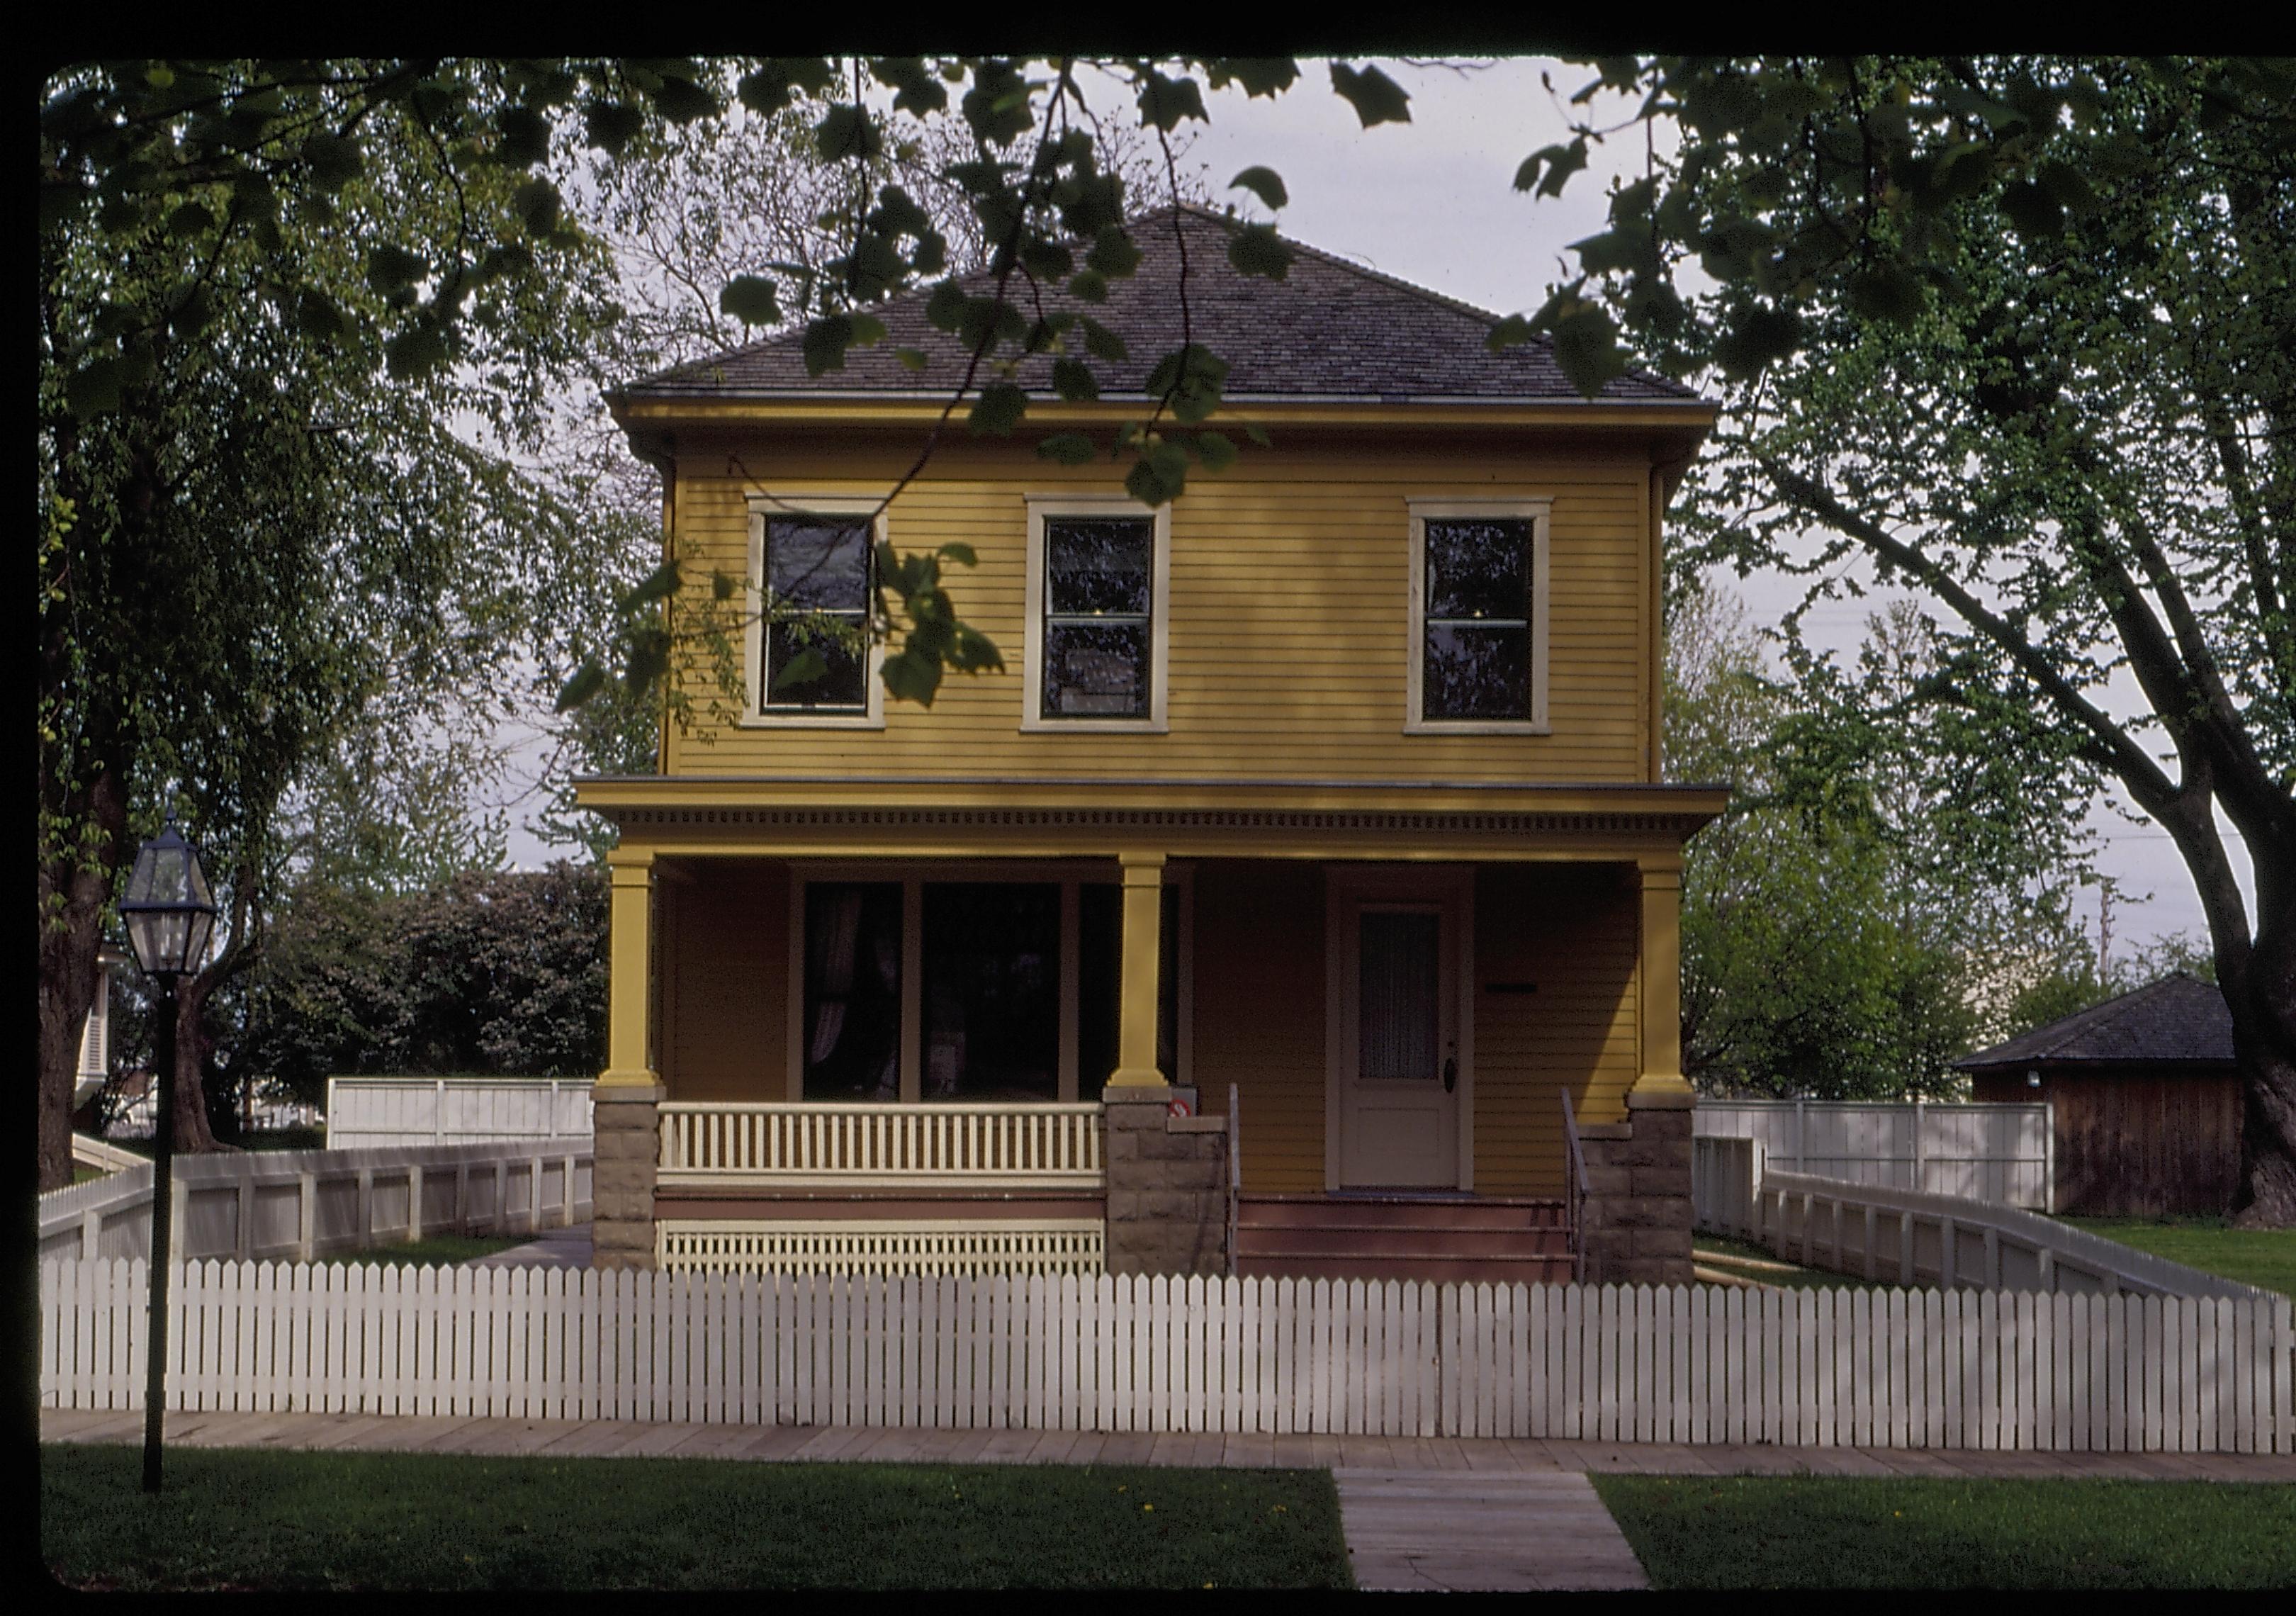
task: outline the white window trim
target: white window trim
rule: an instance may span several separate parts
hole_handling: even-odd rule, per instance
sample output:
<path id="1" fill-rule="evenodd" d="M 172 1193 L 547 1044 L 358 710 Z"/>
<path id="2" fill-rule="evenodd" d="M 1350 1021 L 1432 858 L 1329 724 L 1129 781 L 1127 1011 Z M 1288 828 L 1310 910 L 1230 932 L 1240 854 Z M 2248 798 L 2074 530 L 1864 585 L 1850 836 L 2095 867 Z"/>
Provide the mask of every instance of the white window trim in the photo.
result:
<path id="1" fill-rule="evenodd" d="M 748 562 L 744 597 L 744 651 L 746 707 L 738 726 L 750 728 L 884 729 L 882 669 L 885 647 L 872 636 L 865 676 L 866 712 L 810 713 L 799 710 L 771 712 L 761 710 L 766 673 L 763 611 L 766 522 L 770 516 L 816 513 L 827 515 L 865 515 L 879 509 L 880 497 L 787 493 L 762 493 L 748 496 Z M 881 512 L 873 522 L 872 548 L 887 538 L 887 519 Z"/>
<path id="2" fill-rule="evenodd" d="M 1059 1103 L 1074 1103 L 1080 1090 L 1076 1046 L 1080 986 L 1078 888 L 1084 884 L 1120 885 L 1121 873 L 1103 860 L 938 862 L 884 861 L 794 861 L 790 867 L 785 989 L 784 1092 L 789 1102 L 802 1103 L 806 894 L 812 882 L 877 882 L 902 885 L 904 894 L 902 982 L 903 1023 L 898 1104 L 920 1104 L 922 1076 L 922 888 L 927 882 L 1043 882 L 1062 888 L 1059 1030 Z M 1189 864 L 1167 861 L 1162 883 L 1178 889 L 1177 1072 L 1166 1075 L 1176 1087 L 1192 1087 L 1194 956 L 1193 867 Z"/>
<path id="3" fill-rule="evenodd" d="M 1169 733 L 1167 712 L 1168 656 L 1168 607 L 1170 551 L 1170 504 L 1148 509 L 1128 496 L 1024 495 L 1028 513 L 1023 707 L 1020 728 L 1022 733 Z M 1150 517 L 1153 522 L 1152 543 L 1149 701 L 1149 715 L 1136 718 L 1050 718 L 1042 717 L 1045 578 L 1045 522 L 1046 518 L 1112 516 Z"/>
<path id="4" fill-rule="evenodd" d="M 1552 498 L 1479 499 L 1407 497 L 1410 535 L 1406 711 L 1403 733 L 1438 734 L 1551 734 L 1548 701 L 1549 630 L 1549 545 Z M 1527 518 L 1532 522 L 1533 569 L 1529 623 L 1531 674 L 1530 716 L 1526 719 L 1430 720 L 1423 718 L 1425 610 L 1425 523 L 1429 520 L 1490 518 Z"/>

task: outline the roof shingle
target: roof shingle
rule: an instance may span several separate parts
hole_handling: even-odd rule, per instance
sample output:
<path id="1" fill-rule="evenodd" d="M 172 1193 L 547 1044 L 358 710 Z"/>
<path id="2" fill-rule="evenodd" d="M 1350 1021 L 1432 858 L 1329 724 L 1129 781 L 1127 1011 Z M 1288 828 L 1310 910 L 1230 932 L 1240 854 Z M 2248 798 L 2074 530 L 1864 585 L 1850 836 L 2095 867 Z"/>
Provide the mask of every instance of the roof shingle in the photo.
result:
<path id="1" fill-rule="evenodd" d="M 1288 276 L 1281 282 L 1242 275 L 1228 263 L 1227 241 L 1241 222 L 1195 207 L 1165 208 L 1129 222 L 1143 257 L 1133 276 L 1110 282 L 1106 304 L 1086 305 L 1054 288 L 1042 294 L 1042 308 L 1087 313 L 1125 338 L 1128 357 L 1115 364 L 1087 358 L 1103 395 L 1144 398 L 1144 378 L 1160 356 L 1182 346 L 1181 263 L 1185 241 L 1189 335 L 1230 364 L 1224 397 L 1233 399 L 1556 401 L 1578 399 L 1544 336 L 1495 354 L 1484 340 L 1498 316 L 1298 242 Z M 925 316 L 927 294 L 915 291 L 870 309 L 888 328 L 882 341 L 846 350 L 844 368 L 809 377 L 795 331 L 631 382 L 619 396 L 656 398 L 843 394 L 947 395 L 964 375 L 968 354 L 957 337 L 934 328 Z M 1631 372 L 1605 384 L 1601 402 L 1698 403 L 1695 390 L 1647 373 Z M 1025 359 L 1016 380 L 1033 395 L 1050 392 L 1050 357 Z M 969 293 L 991 294 L 996 278 L 984 271 L 961 279 Z M 905 346 L 929 356 L 922 372 L 906 370 L 895 353 Z M 1006 292 L 1025 309 L 1038 299 L 1017 275 Z"/>
<path id="2" fill-rule="evenodd" d="M 2232 1018 L 2218 987 L 2178 973 L 2077 1013 L 1994 1047 L 1970 1055 L 1955 1064 L 1964 1070 L 2051 1062 L 2149 1063 L 2234 1061 Z"/>

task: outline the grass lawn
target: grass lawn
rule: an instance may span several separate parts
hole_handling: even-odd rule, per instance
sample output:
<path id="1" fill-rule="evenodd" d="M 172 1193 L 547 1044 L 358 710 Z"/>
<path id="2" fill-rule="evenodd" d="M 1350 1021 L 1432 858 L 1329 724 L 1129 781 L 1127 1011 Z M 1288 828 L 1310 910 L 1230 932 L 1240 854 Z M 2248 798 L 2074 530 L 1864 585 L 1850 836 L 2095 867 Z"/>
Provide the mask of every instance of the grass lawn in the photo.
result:
<path id="1" fill-rule="evenodd" d="M 534 1235 L 516 1235 L 506 1236 L 434 1236 L 417 1242 L 375 1247 L 361 1251 L 345 1251 L 320 1256 L 316 1260 L 328 1263 L 380 1265 L 454 1266 L 532 1243 Z"/>
<path id="2" fill-rule="evenodd" d="M 1764 1477 L 1718 1478 L 1597 1475 L 1591 1480 L 1658 1588 L 2258 1588 L 2296 1585 L 2296 1485 L 2094 1480 L 1973 1480 Z"/>
<path id="3" fill-rule="evenodd" d="M 139 1494 L 139 1447 L 51 1445 L 41 1448 L 42 1558 L 66 1585 L 86 1589 L 530 1589 L 1022 1587 L 1349 1587 L 1335 1489 L 1327 1472 L 743 1463 L 706 1460 L 488 1458 L 419 1454 L 172 1450 L 158 1501 Z"/>
<path id="4" fill-rule="evenodd" d="M 2296 1231 L 2235 1229 L 2223 1217 L 2164 1218 L 2067 1217 L 2060 1220 L 2103 1236 L 2216 1275 L 2296 1297 Z"/>

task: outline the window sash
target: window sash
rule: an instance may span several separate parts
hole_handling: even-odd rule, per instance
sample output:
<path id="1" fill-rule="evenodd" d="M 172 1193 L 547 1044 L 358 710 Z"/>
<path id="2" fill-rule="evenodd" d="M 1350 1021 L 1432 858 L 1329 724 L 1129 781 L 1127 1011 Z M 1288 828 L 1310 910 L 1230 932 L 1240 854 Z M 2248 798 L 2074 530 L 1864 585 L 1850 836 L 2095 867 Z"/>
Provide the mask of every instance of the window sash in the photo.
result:
<path id="1" fill-rule="evenodd" d="M 849 697 L 829 699 L 822 693 L 837 673 L 836 664 L 823 677 L 777 693 L 771 687 L 778 645 L 790 645 L 790 625 L 768 618 L 762 627 L 758 700 L 760 713 L 864 713 L 868 710 L 869 643 L 868 598 L 874 570 L 874 534 L 871 523 L 832 513 L 798 513 L 769 517 L 765 521 L 760 586 L 768 612 L 783 599 L 773 585 L 776 527 L 828 528 L 841 530 L 859 530 L 863 553 L 862 570 L 853 587 L 857 599 L 853 606 L 834 607 L 817 605 L 798 609 L 805 617 L 849 624 L 858 633 L 860 644 L 848 658 L 858 666 L 859 689 Z M 801 639 L 790 650 L 792 656 L 809 643 Z"/>
<path id="2" fill-rule="evenodd" d="M 1045 522 L 1041 561 L 1043 601 L 1038 637 L 1045 665 L 1040 680 L 1038 716 L 1049 722 L 1148 718 L 1153 711 L 1156 646 L 1153 635 L 1157 532 L 1154 519 L 1047 516 Z M 1151 608 L 1144 611 L 1085 611 L 1054 609 L 1057 551 L 1064 521 L 1101 523 L 1119 521 L 1143 531 L 1147 544 L 1141 580 Z M 1139 631 L 1139 665 L 1136 668 L 1131 700 L 1123 707 L 1096 707 L 1087 711 L 1064 710 L 1055 701 L 1063 686 L 1049 666 L 1057 628 L 1127 628 Z"/>
<path id="3" fill-rule="evenodd" d="M 1437 594 L 1437 531 L 1449 526 L 1518 528 L 1516 563 L 1521 578 L 1526 616 L 1452 616 L 1423 610 L 1419 634 L 1420 721 L 1436 723 L 1510 723 L 1534 719 L 1538 701 L 1536 666 L 1540 652 L 1534 616 L 1537 606 L 1538 525 L 1530 516 L 1430 516 L 1423 517 L 1419 583 L 1422 601 L 1432 603 Z M 1462 706 L 1447 709 L 1439 705 L 1443 688 L 1436 677 L 1438 636 L 1444 635 L 1456 642 L 1463 634 L 1520 632 L 1523 637 L 1523 664 L 1520 677 L 1520 697 L 1496 702 L 1497 692 L 1480 693 Z"/>

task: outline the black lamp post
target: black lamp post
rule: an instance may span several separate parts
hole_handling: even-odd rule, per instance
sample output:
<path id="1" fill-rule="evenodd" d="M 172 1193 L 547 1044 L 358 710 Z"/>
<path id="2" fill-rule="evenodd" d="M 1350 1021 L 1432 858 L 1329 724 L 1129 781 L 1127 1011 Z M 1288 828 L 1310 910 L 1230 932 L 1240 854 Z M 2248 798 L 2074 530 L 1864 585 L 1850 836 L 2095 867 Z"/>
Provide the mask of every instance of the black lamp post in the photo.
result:
<path id="1" fill-rule="evenodd" d="M 136 961 L 156 987 L 153 1062 L 158 1079 L 154 1127 L 154 1160 L 145 1431 L 142 1488 L 149 1494 L 160 1491 L 171 1237 L 176 988 L 179 979 L 200 969 L 210 941 L 217 910 L 194 851 L 176 829 L 171 814 L 162 834 L 141 847 L 119 908 Z"/>

